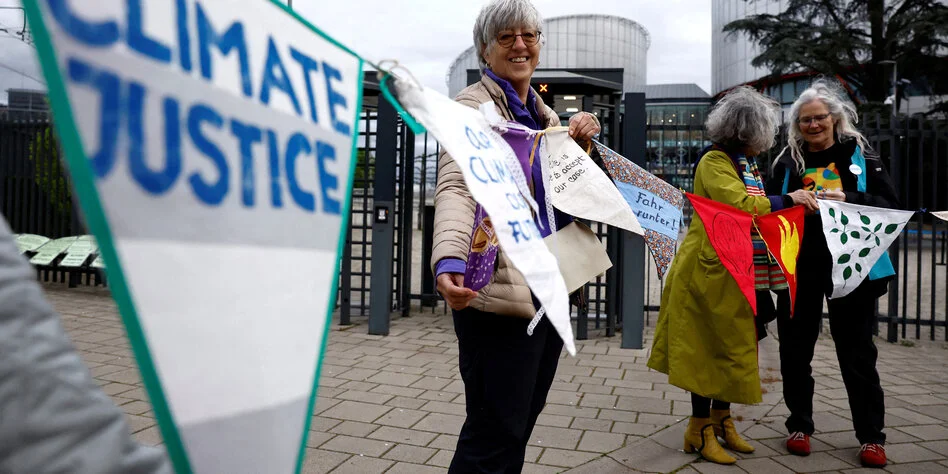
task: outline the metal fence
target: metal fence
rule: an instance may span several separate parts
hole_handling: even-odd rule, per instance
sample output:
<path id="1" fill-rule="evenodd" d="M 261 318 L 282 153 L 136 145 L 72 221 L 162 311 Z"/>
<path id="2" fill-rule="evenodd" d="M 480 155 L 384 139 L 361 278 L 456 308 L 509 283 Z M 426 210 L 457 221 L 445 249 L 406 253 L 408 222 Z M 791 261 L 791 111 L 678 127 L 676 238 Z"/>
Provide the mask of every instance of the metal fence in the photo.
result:
<path id="1" fill-rule="evenodd" d="M 353 179 L 352 202 L 349 228 L 341 264 L 338 305 L 341 324 L 351 324 L 353 316 L 368 316 L 371 309 L 371 287 L 374 209 L 377 160 L 380 151 L 378 141 L 380 130 L 392 129 L 397 137 L 394 165 L 396 186 L 395 191 L 396 206 L 391 211 L 394 224 L 392 288 L 392 311 L 398 310 L 407 317 L 411 303 L 413 220 L 413 181 L 415 165 L 414 154 L 414 137 L 401 120 L 380 121 L 378 95 L 369 95 L 365 99 L 361 115 L 357 148 L 357 162 Z"/>
<path id="2" fill-rule="evenodd" d="M 343 252 L 340 272 L 339 295 L 336 302 L 339 307 L 341 324 L 350 324 L 350 318 L 354 311 L 364 317 L 369 307 L 369 280 L 371 269 L 371 227 L 370 222 L 372 210 L 373 184 L 376 151 L 375 142 L 377 127 L 377 107 L 367 103 L 360 116 L 360 130 L 357 160 L 354 173 L 349 226 Z"/>
<path id="3" fill-rule="evenodd" d="M 52 238 L 74 235 L 85 231 L 74 211 L 71 190 L 63 165 L 59 158 L 59 147 L 47 122 L 0 122 L 0 210 L 15 232 L 40 234 Z"/>
<path id="4" fill-rule="evenodd" d="M 340 271 L 338 307 L 340 323 L 347 324 L 370 313 L 376 171 L 378 156 L 393 156 L 394 173 L 395 201 L 392 211 L 394 235 L 392 240 L 391 307 L 384 309 L 408 316 L 412 309 L 428 308 L 448 312 L 435 289 L 430 270 L 430 237 L 438 145 L 430 136 L 415 137 L 396 116 L 387 122 L 379 122 L 379 98 L 367 95 L 361 117 L 358 161 L 354 181 L 350 223 Z M 49 125 L 44 122 L 0 122 L 0 210 L 16 233 L 34 233 L 54 238 L 85 233 L 59 155 L 59 150 Z M 948 339 L 946 328 L 948 264 L 948 224 L 920 211 L 890 250 L 899 275 L 879 304 L 879 318 L 890 341 L 899 338 Z M 886 163 L 900 191 L 903 208 L 917 210 L 948 210 L 948 129 L 944 120 L 915 118 L 892 121 L 887 117 L 863 117 L 861 125 L 872 147 Z M 703 147 L 708 144 L 703 129 L 697 126 L 648 124 L 646 166 L 649 171 L 690 192 L 693 186 L 693 165 Z M 604 329 L 609 336 L 622 327 L 618 312 L 621 287 L 634 284 L 615 269 L 586 286 L 588 311 L 574 311 L 578 338 L 586 338 L 588 329 Z M 100 285 L 104 281 L 92 270 L 82 272 L 37 268 L 41 279 Z M 663 282 L 658 280 L 649 256 L 643 284 L 646 290 L 645 307 L 650 311 L 658 310 Z M 615 115 L 614 109 L 599 109 L 601 120 L 609 125 L 602 142 L 619 149 L 623 117 Z M 600 236 L 614 262 L 622 261 L 619 231 L 594 222 L 590 226 Z M 757 159 L 764 173 L 786 139 L 785 129 L 776 140 L 779 145 Z M 394 155 L 377 147 L 380 130 L 394 133 Z M 690 221 L 691 210 L 686 205 L 685 220 Z"/>
<path id="5" fill-rule="evenodd" d="M 892 285 L 881 310 L 888 325 L 887 339 L 894 342 L 899 337 L 906 338 L 912 335 L 908 328 L 914 329 L 914 338 L 919 339 L 926 335 L 931 341 L 940 337 L 947 341 L 946 318 L 948 307 L 945 291 L 948 274 L 945 258 L 947 225 L 926 211 L 948 210 L 948 189 L 945 184 L 948 180 L 948 127 L 944 120 L 917 118 L 902 118 L 896 120 L 875 116 L 863 121 L 870 142 L 888 164 L 899 191 L 902 208 L 918 211 L 891 249 L 890 254 L 900 276 Z"/>
<path id="6" fill-rule="evenodd" d="M 0 121 L 0 211 L 15 233 L 38 234 L 52 239 L 69 236 L 85 234 L 86 230 L 79 216 L 63 161 L 59 159 L 61 151 L 50 125 L 45 121 L 8 121 Z M 99 285 L 106 283 L 103 275 L 89 266 L 61 270 L 54 265 L 37 266 L 38 278 L 45 281 L 66 282 L 73 286 L 78 284 Z"/>

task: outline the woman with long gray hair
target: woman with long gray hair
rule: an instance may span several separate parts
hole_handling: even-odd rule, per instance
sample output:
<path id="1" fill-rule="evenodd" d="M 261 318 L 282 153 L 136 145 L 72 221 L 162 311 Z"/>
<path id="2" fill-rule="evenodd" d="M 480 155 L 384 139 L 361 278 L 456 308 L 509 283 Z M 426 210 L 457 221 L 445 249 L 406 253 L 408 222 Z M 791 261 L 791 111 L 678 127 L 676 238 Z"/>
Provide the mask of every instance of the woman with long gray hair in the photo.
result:
<path id="1" fill-rule="evenodd" d="M 820 79 L 804 91 L 791 107 L 787 146 L 772 166 L 772 176 L 767 185 L 768 192 L 806 191 L 824 199 L 885 208 L 897 208 L 899 204 L 894 186 L 881 161 L 873 155 L 864 136 L 855 128 L 856 111 L 837 84 Z M 820 215 L 807 216 L 798 265 L 796 300 L 793 318 L 786 312 L 777 313 L 784 398 L 790 413 L 785 425 L 790 434 L 786 444 L 789 453 L 804 456 L 810 454 L 810 436 L 814 432 L 813 407 L 814 384 L 811 363 L 821 324 L 825 298 L 832 292 L 832 258 L 824 236 Z M 834 340 L 842 377 L 848 394 L 855 434 L 861 444 L 860 461 L 866 467 L 881 467 L 886 465 L 884 423 L 884 399 L 876 366 L 877 354 L 872 332 L 875 325 L 875 303 L 886 290 L 894 271 L 890 262 L 888 268 L 870 276 L 848 296 L 828 301 L 831 334 Z"/>
<path id="2" fill-rule="evenodd" d="M 669 383 L 691 392 L 692 416 L 684 436 L 684 451 L 698 453 L 709 461 L 731 465 L 737 461 L 723 449 L 717 438 L 721 436 L 730 450 L 743 453 L 751 453 L 755 449 L 738 435 L 730 411 L 730 403 L 755 404 L 762 400 L 757 354 L 757 335 L 754 312 L 734 279 L 723 265 L 711 244 L 700 216 L 694 214 L 688 231 L 667 275 L 652 351 L 648 364 L 650 368 L 668 374 Z M 719 101 L 709 115 L 706 124 L 708 135 L 713 144 L 697 161 L 694 182 L 694 194 L 752 213 L 765 214 L 801 203 L 812 211 L 818 207 L 813 194 L 802 190 L 788 194 L 766 195 L 754 157 L 773 147 L 778 123 L 776 102 L 747 87 L 740 87 L 731 91 Z M 755 249 L 754 261 L 757 289 L 766 292 L 783 281 L 782 274 L 769 260 L 764 244 L 756 234 L 752 234 Z"/>

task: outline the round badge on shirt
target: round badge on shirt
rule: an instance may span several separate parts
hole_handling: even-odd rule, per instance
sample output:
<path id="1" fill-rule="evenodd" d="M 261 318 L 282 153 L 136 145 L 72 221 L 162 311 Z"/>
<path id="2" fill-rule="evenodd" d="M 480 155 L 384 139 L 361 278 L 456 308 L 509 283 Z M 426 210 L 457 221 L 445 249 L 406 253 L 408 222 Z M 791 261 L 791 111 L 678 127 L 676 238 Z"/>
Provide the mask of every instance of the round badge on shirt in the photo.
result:
<path id="1" fill-rule="evenodd" d="M 863 171 L 862 168 L 855 164 L 851 164 L 849 168 L 849 170 L 852 174 L 857 176 L 862 174 Z"/>

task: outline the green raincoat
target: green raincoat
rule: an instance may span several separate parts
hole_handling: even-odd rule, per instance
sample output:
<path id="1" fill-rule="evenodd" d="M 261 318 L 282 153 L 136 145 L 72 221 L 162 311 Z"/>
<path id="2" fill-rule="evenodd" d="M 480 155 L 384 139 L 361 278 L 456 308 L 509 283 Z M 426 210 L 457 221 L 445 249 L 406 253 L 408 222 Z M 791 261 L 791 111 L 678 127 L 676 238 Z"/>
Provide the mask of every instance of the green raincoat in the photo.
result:
<path id="1" fill-rule="evenodd" d="M 648 367 L 669 375 L 669 383 L 699 395 L 721 401 L 753 405 L 763 400 L 759 375 L 756 333 L 752 309 L 734 279 L 722 264 L 710 242 L 700 217 L 695 212 L 688 232 L 668 272 Z M 731 159 L 722 151 L 710 151 L 700 160 L 695 173 L 694 194 L 735 207 L 750 213 L 767 214 L 771 208 L 769 198 L 762 196 L 750 196 Z"/>

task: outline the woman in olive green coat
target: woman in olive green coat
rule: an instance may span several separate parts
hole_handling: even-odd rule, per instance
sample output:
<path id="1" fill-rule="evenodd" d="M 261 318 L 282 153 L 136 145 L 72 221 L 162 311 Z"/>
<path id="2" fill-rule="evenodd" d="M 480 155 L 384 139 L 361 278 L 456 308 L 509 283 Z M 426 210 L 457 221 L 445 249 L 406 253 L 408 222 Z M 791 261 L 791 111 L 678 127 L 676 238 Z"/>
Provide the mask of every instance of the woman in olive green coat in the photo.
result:
<path id="1" fill-rule="evenodd" d="M 705 458 L 716 463 L 731 464 L 737 461 L 722 449 L 716 436 L 724 438 L 727 448 L 740 452 L 753 452 L 753 448 L 737 434 L 730 416 L 729 403 L 758 404 L 762 399 L 757 356 L 757 336 L 753 311 L 734 279 L 720 261 L 708 237 L 700 217 L 695 212 L 688 232 L 668 272 L 652 350 L 648 366 L 669 375 L 669 383 L 692 392 L 692 417 L 684 438 L 686 452 L 698 451 Z M 747 87 L 735 89 L 722 98 L 708 116 L 706 127 L 713 146 L 700 158 L 695 171 L 694 194 L 752 213 L 764 214 L 801 203 L 811 210 L 818 208 L 814 195 L 805 191 L 783 196 L 766 196 L 753 156 L 772 148 L 778 123 L 776 102 Z"/>

